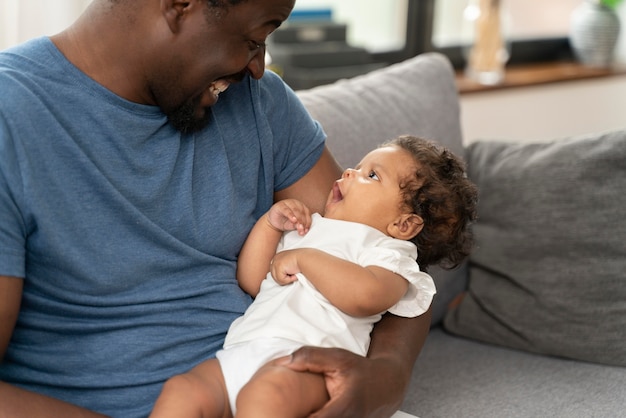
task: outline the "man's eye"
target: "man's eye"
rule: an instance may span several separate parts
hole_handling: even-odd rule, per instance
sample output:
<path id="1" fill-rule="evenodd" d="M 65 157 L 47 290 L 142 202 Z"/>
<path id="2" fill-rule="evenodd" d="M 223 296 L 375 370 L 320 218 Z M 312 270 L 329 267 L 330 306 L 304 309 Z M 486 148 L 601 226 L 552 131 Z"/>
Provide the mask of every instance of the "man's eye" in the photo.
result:
<path id="1" fill-rule="evenodd" d="M 379 180 L 378 176 L 375 171 L 374 172 L 373 170 L 368 173 L 368 177 L 373 179 L 375 180 Z"/>

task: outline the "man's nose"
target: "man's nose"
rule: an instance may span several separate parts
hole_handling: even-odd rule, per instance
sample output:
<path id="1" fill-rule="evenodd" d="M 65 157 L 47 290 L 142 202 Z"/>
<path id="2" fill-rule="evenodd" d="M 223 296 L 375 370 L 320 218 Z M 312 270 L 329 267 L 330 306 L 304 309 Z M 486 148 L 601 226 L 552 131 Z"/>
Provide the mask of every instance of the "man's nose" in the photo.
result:
<path id="1" fill-rule="evenodd" d="M 254 79 L 259 79 L 263 76 L 265 68 L 265 53 L 266 49 L 265 46 L 261 46 L 254 54 L 246 67 L 250 74 Z"/>

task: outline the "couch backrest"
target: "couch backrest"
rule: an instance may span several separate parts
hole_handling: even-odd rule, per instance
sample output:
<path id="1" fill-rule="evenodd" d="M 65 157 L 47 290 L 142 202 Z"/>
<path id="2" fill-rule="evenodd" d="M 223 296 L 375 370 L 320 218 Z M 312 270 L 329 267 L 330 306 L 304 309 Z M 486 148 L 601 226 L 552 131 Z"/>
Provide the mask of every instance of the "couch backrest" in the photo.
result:
<path id="1" fill-rule="evenodd" d="M 345 167 L 352 167 L 367 153 L 386 140 L 401 134 L 420 136 L 438 141 L 459 155 L 463 152 L 460 124 L 458 95 L 455 83 L 453 70 L 447 58 L 437 53 L 427 53 L 355 78 L 297 92 L 309 111 L 323 126 L 328 136 L 327 144 L 340 164 Z"/>
<path id="2" fill-rule="evenodd" d="M 458 96 L 453 69 L 449 61 L 442 54 L 427 53 L 355 78 L 298 92 L 299 96 L 313 117 L 319 121 L 328 135 L 327 144 L 337 160 L 344 167 L 354 167 L 364 155 L 385 141 L 401 134 L 408 134 L 436 140 L 458 155 L 463 155 Z M 431 267 L 430 272 L 436 283 L 438 292 L 433 305 L 433 323 L 439 323 L 451 299 L 465 289 L 467 269 L 465 265 L 454 271 L 445 271 Z"/>

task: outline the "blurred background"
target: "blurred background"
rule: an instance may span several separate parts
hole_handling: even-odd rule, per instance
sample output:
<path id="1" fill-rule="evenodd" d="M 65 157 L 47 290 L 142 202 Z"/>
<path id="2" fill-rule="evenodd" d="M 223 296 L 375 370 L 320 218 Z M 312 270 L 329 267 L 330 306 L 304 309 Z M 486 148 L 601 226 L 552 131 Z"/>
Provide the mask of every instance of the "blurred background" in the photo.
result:
<path id="1" fill-rule="evenodd" d="M 458 69 L 465 65 L 464 47 L 469 41 L 464 31 L 465 25 L 463 11 L 472 0 L 297 0 L 293 15 L 281 30 L 280 36 L 273 36 L 268 51 L 276 68 L 283 71 L 286 81 L 296 88 L 305 88 L 365 72 L 374 68 L 397 62 L 426 51 L 436 50 L 448 55 Z M 508 65 L 529 62 L 572 59 L 569 42 L 570 22 L 573 10 L 586 0 L 499 0 L 508 15 L 506 33 L 510 55 Z M 55 34 L 74 20 L 91 0 L 0 0 L 0 50 L 35 36 Z M 626 63 L 626 30 L 622 30 L 615 53 L 616 63 Z M 616 10 L 622 21 L 626 22 L 626 8 L 623 3 Z"/>
<path id="2" fill-rule="evenodd" d="M 504 31 L 508 56 L 506 63 L 507 69 L 547 63 L 577 62 L 570 43 L 571 22 L 574 11 L 584 3 L 600 0 L 298 0 L 290 19 L 269 38 L 267 64 L 282 76 L 291 87 L 298 90 L 357 75 L 398 62 L 427 51 L 438 51 L 448 56 L 458 72 L 465 140 L 469 142 L 476 138 L 495 137 L 544 139 L 586 132 L 623 127 L 626 119 L 626 48 L 626 2 L 618 2 L 615 11 L 622 25 L 610 70 L 601 77 L 538 86 L 532 82 L 515 89 L 465 91 L 461 84 L 469 42 L 466 9 L 471 3 L 497 3 L 506 14 Z M 0 0 L 0 50 L 37 36 L 54 34 L 70 24 L 89 4 L 91 0 Z M 570 76 L 564 73 L 563 78 L 569 80 Z"/>

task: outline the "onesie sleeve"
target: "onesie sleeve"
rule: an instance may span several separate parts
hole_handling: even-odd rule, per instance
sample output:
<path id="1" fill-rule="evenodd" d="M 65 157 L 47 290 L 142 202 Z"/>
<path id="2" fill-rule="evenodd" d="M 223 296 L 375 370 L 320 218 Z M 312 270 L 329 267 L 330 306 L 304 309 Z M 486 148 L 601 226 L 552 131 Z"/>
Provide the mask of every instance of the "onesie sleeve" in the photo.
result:
<path id="1" fill-rule="evenodd" d="M 290 186 L 306 174 L 317 162 L 321 156 L 325 145 L 326 135 L 319 123 L 312 118 L 293 90 L 287 85 L 274 73 L 267 71 L 264 77 L 259 81 L 261 89 L 260 103 L 267 118 L 268 128 L 272 131 L 273 145 L 274 176 L 275 190 L 281 190 Z"/>
<path id="2" fill-rule="evenodd" d="M 436 290 L 433 279 L 427 273 L 420 271 L 419 267 L 416 261 L 408 255 L 404 255 L 394 249 L 375 247 L 365 249 L 361 255 L 359 264 L 366 266 L 377 266 L 391 271 L 404 277 L 409 283 L 409 287 L 406 293 L 395 305 L 388 309 L 388 312 L 398 316 L 407 317 L 416 317 L 426 312 L 431 304 Z"/>

